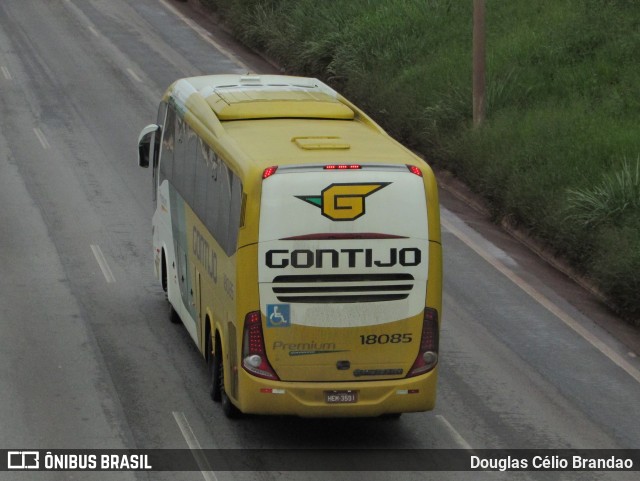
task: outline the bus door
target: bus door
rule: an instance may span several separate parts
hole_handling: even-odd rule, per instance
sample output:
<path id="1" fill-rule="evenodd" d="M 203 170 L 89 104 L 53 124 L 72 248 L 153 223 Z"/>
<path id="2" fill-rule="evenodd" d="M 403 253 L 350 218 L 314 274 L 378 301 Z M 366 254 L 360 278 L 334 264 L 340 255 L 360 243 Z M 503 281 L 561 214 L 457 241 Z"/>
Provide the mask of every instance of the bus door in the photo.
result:
<path id="1" fill-rule="evenodd" d="M 191 279 L 190 279 L 187 267 L 187 256 L 181 244 L 177 244 L 177 257 L 176 255 L 178 282 L 182 301 L 185 310 L 181 316 L 184 324 L 193 339 L 197 342 L 198 338 L 196 328 L 196 324 L 193 317 L 193 289 Z"/>

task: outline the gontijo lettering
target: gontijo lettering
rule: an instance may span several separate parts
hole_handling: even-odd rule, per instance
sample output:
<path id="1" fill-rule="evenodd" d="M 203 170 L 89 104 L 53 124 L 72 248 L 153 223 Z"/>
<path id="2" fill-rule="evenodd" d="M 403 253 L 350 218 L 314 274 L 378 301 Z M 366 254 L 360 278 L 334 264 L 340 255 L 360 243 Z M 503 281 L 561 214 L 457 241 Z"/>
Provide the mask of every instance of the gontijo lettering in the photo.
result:
<path id="1" fill-rule="evenodd" d="M 411 267 L 419 265 L 423 260 L 420 248 L 390 248 L 378 254 L 371 248 L 361 249 L 318 249 L 314 250 L 304 249 L 293 250 L 277 249 L 266 251 L 266 266 L 270 268 L 285 268 L 289 266 L 296 268 L 328 267 L 332 268 L 381 267 L 393 267 L 397 265 Z"/>
<path id="2" fill-rule="evenodd" d="M 203 265 L 207 273 L 214 283 L 217 282 L 217 257 L 215 252 L 210 248 L 209 244 L 194 225 L 192 233 L 193 235 L 193 252 L 196 257 Z"/>

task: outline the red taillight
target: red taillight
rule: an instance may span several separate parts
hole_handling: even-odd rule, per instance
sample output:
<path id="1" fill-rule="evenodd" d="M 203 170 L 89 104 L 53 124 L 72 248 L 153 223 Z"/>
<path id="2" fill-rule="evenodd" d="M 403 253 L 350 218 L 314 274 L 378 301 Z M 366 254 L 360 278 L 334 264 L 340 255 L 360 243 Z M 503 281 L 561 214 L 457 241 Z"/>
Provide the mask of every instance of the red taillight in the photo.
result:
<path id="1" fill-rule="evenodd" d="M 424 311 L 423 326 L 421 336 L 420 348 L 415 362 L 406 377 L 411 377 L 423 374 L 429 372 L 437 365 L 438 359 L 438 314 L 437 310 L 427 307 Z"/>
<path id="2" fill-rule="evenodd" d="M 355 164 L 332 164 L 330 165 L 325 165 L 324 168 L 326 170 L 355 170 L 360 169 L 363 167 L 361 165 Z"/>
<path id="3" fill-rule="evenodd" d="M 267 379 L 277 380 L 279 379 L 267 359 L 262 329 L 262 319 L 259 311 L 254 311 L 247 314 L 245 318 L 243 336 L 242 359 L 242 365 L 245 370 L 256 376 Z"/>
<path id="4" fill-rule="evenodd" d="M 422 172 L 419 167 L 411 165 L 407 165 L 408 170 L 412 173 L 416 175 L 421 177 L 423 176 Z"/>
<path id="5" fill-rule="evenodd" d="M 266 179 L 271 176 L 277 171 L 278 167 L 279 166 L 273 166 L 265 169 L 262 176 L 263 180 Z"/>

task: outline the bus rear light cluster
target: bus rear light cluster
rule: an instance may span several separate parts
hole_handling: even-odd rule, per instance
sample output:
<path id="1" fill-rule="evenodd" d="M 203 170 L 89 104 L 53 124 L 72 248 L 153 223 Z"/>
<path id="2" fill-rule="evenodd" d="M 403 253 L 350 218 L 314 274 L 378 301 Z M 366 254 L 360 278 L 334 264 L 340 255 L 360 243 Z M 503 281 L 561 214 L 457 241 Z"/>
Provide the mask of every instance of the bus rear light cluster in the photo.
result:
<path id="1" fill-rule="evenodd" d="M 271 176 L 277 171 L 278 167 L 279 166 L 273 166 L 266 168 L 263 172 L 262 178 L 263 180 L 266 179 Z"/>
<path id="2" fill-rule="evenodd" d="M 429 372 L 437 365 L 438 359 L 438 314 L 437 310 L 427 307 L 424 311 L 423 326 L 422 330 L 420 348 L 415 362 L 406 377 L 414 377 Z"/>
<path id="3" fill-rule="evenodd" d="M 324 168 L 326 170 L 357 170 L 362 168 L 362 166 L 357 164 L 333 164 L 329 165 L 325 165 Z"/>
<path id="4" fill-rule="evenodd" d="M 422 172 L 419 167 L 407 164 L 407 167 L 410 172 L 416 175 L 421 177 L 423 176 Z"/>
<path id="5" fill-rule="evenodd" d="M 273 369 L 267 359 L 262 328 L 262 321 L 260 311 L 254 311 L 248 313 L 245 318 L 243 334 L 242 359 L 242 365 L 245 370 L 258 377 L 274 380 L 279 380 Z"/>

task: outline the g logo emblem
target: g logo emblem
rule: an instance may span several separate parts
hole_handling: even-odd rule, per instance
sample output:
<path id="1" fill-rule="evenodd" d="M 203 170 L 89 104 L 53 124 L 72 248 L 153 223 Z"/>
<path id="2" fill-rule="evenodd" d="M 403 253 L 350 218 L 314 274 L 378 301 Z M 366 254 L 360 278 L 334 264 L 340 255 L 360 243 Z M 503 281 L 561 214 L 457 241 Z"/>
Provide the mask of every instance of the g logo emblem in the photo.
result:
<path id="1" fill-rule="evenodd" d="M 310 204 L 320 208 L 323 216 L 335 221 L 351 221 L 360 217 L 365 214 L 365 198 L 388 185 L 390 183 L 359 183 L 355 184 L 332 184 L 323 190 L 320 196 L 296 196 L 300 199 Z"/>

